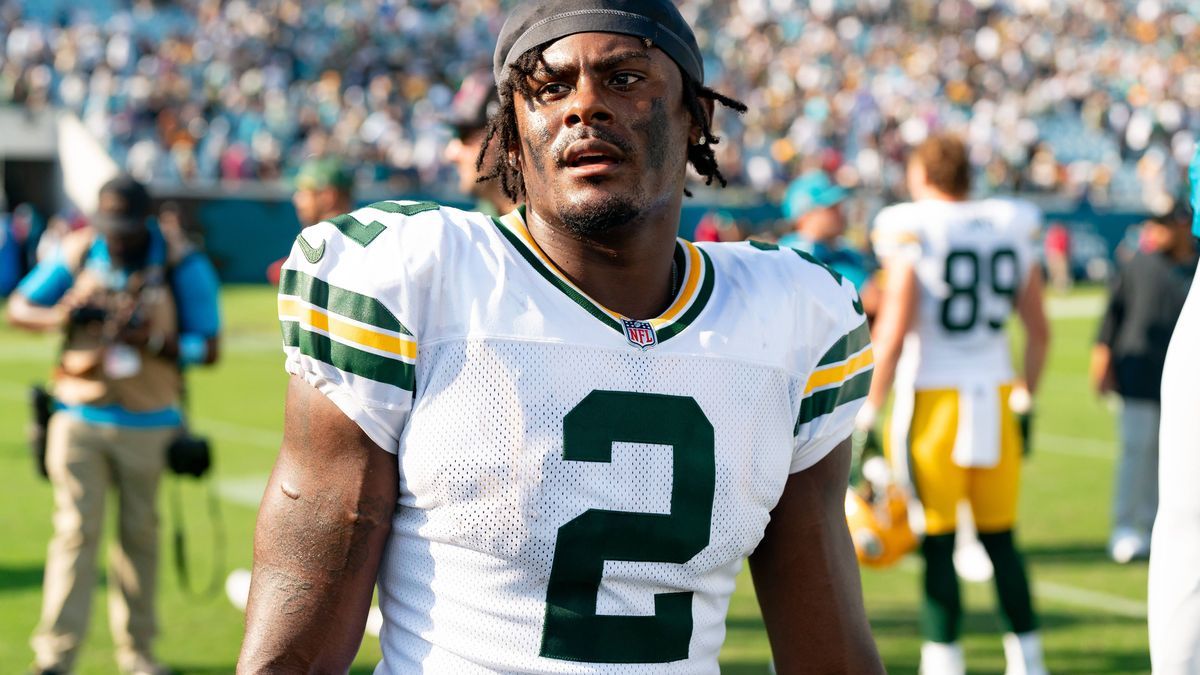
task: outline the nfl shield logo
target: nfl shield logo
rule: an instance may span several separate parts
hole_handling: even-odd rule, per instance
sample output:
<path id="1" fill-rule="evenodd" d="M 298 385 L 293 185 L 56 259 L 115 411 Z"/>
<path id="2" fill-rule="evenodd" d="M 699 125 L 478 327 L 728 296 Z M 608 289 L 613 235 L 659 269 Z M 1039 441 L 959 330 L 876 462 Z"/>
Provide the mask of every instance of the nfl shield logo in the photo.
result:
<path id="1" fill-rule="evenodd" d="M 645 350 L 657 344 L 657 337 L 654 329 L 649 322 L 623 319 L 623 323 L 624 331 L 628 341 L 633 345 L 643 350 Z"/>

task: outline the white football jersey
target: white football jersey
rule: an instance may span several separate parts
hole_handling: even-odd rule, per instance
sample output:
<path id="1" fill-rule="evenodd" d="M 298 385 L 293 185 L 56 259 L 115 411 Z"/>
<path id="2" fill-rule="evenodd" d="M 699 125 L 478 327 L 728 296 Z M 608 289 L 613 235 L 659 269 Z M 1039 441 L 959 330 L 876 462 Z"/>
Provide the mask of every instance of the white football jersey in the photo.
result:
<path id="1" fill-rule="evenodd" d="M 728 603 L 743 559 L 756 548 L 789 475 L 816 464 L 851 433 L 854 415 L 868 388 L 873 365 L 868 332 L 851 284 L 793 251 L 747 244 L 698 246 L 679 240 L 675 256 L 682 290 L 660 318 L 629 321 L 594 302 L 554 267 L 529 236 L 520 211 L 498 219 L 424 203 L 382 202 L 304 230 L 282 272 L 279 304 L 288 370 L 322 391 L 400 463 L 399 505 L 378 582 L 383 617 L 381 673 L 716 673 Z"/>
<path id="2" fill-rule="evenodd" d="M 1041 212 L 1031 204 L 1006 198 L 959 202 L 927 200 L 885 207 L 876 217 L 872 237 L 879 258 L 904 257 L 914 263 L 920 291 L 918 315 L 906 339 L 896 375 L 897 386 L 922 389 L 957 387 L 966 376 L 978 382 L 981 378 L 1000 385 L 1014 378 L 1005 326 L 1035 259 L 1035 244 L 1041 222 Z"/>

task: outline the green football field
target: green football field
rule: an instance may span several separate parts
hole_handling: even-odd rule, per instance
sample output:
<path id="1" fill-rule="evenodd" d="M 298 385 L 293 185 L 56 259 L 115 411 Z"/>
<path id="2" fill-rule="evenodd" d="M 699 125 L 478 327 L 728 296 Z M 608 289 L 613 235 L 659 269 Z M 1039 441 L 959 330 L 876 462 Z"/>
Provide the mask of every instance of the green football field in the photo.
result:
<path id="1" fill-rule="evenodd" d="M 1087 389 L 1086 364 L 1100 297 L 1085 291 L 1051 301 L 1055 333 L 1048 370 L 1038 403 L 1034 450 L 1025 467 L 1019 535 L 1026 552 L 1044 630 L 1048 665 L 1054 673 L 1133 673 L 1149 671 L 1145 620 L 1146 564 L 1120 567 L 1104 555 L 1115 453 L 1113 413 Z M 284 383 L 272 292 L 264 287 L 234 287 L 223 292 L 225 328 L 223 358 L 218 367 L 190 375 L 194 426 L 214 439 L 216 453 L 215 483 L 227 535 L 227 568 L 250 567 L 255 506 L 279 443 Z M 38 620 L 44 554 L 50 534 L 51 490 L 31 470 L 24 440 L 27 387 L 43 379 L 56 352 L 56 338 L 21 335 L 0 327 L 0 475 L 5 477 L 0 503 L 0 673 L 19 673 L 30 661 L 28 638 Z M 180 591 L 172 569 L 168 502 L 173 486 L 167 481 L 162 495 L 163 555 L 160 583 L 160 658 L 183 673 L 233 673 L 241 637 L 242 615 L 223 597 L 194 599 Z M 916 673 L 920 640 L 916 627 L 919 563 L 912 557 L 889 571 L 863 573 L 868 612 L 889 672 Z M 770 653 L 748 576 L 744 573 L 731 604 L 722 668 L 727 673 L 765 673 Z M 971 673 L 1002 673 L 1001 629 L 990 585 L 967 584 L 964 597 L 967 608 L 965 648 Z M 212 562 L 205 484 L 182 484 L 193 577 L 207 581 Z M 92 626 L 80 663 L 79 673 L 114 673 L 104 596 L 95 596 Z M 380 654 L 376 638 L 366 638 L 353 673 L 370 673 Z"/>

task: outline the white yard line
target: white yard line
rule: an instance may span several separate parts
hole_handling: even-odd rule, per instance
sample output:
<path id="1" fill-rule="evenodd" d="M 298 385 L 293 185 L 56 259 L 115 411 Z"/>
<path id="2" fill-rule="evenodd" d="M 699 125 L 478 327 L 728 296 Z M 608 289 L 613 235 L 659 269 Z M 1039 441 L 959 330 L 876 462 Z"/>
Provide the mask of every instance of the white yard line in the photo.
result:
<path id="1" fill-rule="evenodd" d="M 1035 581 L 1032 589 L 1033 595 L 1039 599 L 1054 601 L 1058 603 L 1109 614 L 1139 619 L 1147 619 L 1148 611 L 1146 602 L 1057 582 L 1043 581 Z M 917 574 L 921 574 L 921 566 L 917 557 L 913 555 L 906 558 L 899 565 L 900 569 Z"/>
<path id="2" fill-rule="evenodd" d="M 253 508 L 257 508 L 260 504 L 269 476 L 268 474 L 250 474 L 241 476 L 220 478 L 215 480 L 215 486 L 217 493 L 223 500 L 233 504 Z"/>
<path id="3" fill-rule="evenodd" d="M 1116 458 L 1117 454 L 1116 442 L 1096 439 L 1076 437 L 1053 434 L 1039 434 L 1035 436 L 1037 442 L 1033 450 L 1034 454 L 1045 453 L 1104 460 L 1112 460 Z"/>
<path id="4" fill-rule="evenodd" d="M 1148 611 L 1146 602 L 1131 599 L 1102 592 L 1085 589 L 1065 584 L 1046 581 L 1034 582 L 1034 594 L 1038 597 L 1057 601 L 1061 603 L 1137 619 L 1147 619 Z"/>
<path id="5" fill-rule="evenodd" d="M 1048 315 L 1053 319 L 1070 319 L 1093 318 L 1099 317 L 1105 309 L 1107 298 L 1101 294 L 1093 296 L 1059 298 L 1055 297 L 1046 298 L 1046 307 Z"/>

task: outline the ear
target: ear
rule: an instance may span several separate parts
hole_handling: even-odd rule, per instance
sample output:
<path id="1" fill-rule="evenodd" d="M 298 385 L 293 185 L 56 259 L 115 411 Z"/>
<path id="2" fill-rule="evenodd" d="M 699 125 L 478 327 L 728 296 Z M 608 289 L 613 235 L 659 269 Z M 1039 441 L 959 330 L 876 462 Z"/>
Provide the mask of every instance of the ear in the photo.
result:
<path id="1" fill-rule="evenodd" d="M 690 145 L 698 145 L 709 140 L 704 137 L 704 133 L 701 126 L 693 121 L 690 129 L 688 141 Z M 712 129 L 712 123 L 715 106 L 715 102 L 707 98 L 700 98 L 700 103 L 705 115 L 707 119 L 709 129 Z"/>

